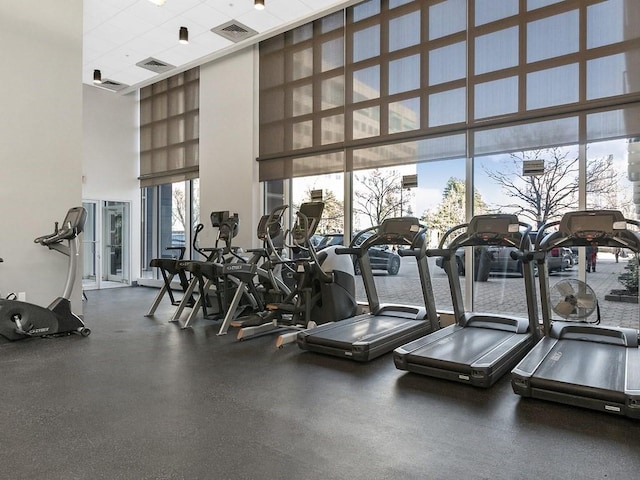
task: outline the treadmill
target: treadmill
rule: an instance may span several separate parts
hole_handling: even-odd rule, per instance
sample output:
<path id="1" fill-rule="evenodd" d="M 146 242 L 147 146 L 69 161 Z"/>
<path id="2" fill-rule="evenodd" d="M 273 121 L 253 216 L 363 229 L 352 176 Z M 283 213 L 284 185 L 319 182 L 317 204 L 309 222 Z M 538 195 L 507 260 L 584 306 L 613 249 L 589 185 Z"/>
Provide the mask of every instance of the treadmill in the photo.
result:
<path id="1" fill-rule="evenodd" d="M 456 226 L 447 231 L 442 238 L 439 248 L 427 251 L 428 256 L 442 256 L 449 283 L 456 322 L 452 325 L 400 347 L 393 352 L 394 363 L 398 369 L 468 384 L 479 387 L 489 387 L 518 363 L 539 339 L 536 297 L 533 268 L 526 254 L 530 249 L 530 226 L 519 221 L 517 215 L 507 214 L 475 215 L 469 223 Z M 522 261 L 522 270 L 525 284 L 528 318 L 490 313 L 465 311 L 455 253 L 460 247 L 480 247 L 484 246 L 516 247 L 511 253 Z M 443 248 L 448 241 L 448 248 Z"/>
<path id="2" fill-rule="evenodd" d="M 618 210 L 592 210 L 566 213 L 561 220 L 544 225 L 541 232 L 557 225 L 558 231 L 553 232 L 536 241 L 535 253 L 541 274 L 539 280 L 542 303 L 544 338 L 512 371 L 511 383 L 515 393 L 522 396 L 552 401 L 640 419 L 640 350 L 638 346 L 638 330 L 632 329 L 566 321 L 555 321 L 551 319 L 551 307 L 548 275 L 544 266 L 545 253 L 556 247 L 597 245 L 632 249 L 635 253 L 640 251 L 640 236 L 637 231 L 629 230 L 629 226 L 640 227 L 639 221 L 627 219 Z"/>
<path id="3" fill-rule="evenodd" d="M 349 248 L 338 248 L 335 253 L 355 255 L 359 264 L 362 278 L 369 306 L 369 313 L 359 315 L 298 333 L 297 342 L 301 349 L 350 359 L 355 361 L 366 362 L 391 351 L 398 346 L 432 332 L 439 327 L 425 253 L 424 238 L 426 228 L 414 217 L 387 218 L 381 225 L 364 230 L 354 238 Z M 414 306 L 395 304 L 380 304 L 369 256 L 369 249 L 375 245 L 390 245 L 409 246 L 409 249 L 399 249 L 398 253 L 402 256 L 415 255 L 419 267 L 421 288 L 425 306 Z M 361 239 L 360 245 L 355 247 Z"/>

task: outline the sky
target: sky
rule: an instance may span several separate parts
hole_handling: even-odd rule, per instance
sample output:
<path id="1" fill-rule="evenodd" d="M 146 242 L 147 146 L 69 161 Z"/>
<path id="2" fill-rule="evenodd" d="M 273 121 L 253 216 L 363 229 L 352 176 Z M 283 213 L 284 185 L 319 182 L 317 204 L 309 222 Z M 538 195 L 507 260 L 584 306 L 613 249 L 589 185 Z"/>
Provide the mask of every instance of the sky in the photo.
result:
<path id="1" fill-rule="evenodd" d="M 413 196 L 411 204 L 414 215 L 420 216 L 428 209 L 435 209 L 442 200 L 443 189 L 449 179 L 453 177 L 461 179 L 465 179 L 465 159 L 433 161 L 390 167 L 401 175 L 418 174 L 418 187 L 411 190 Z M 509 160 L 509 154 L 500 154 L 476 158 L 476 168 L 475 187 L 480 193 L 484 201 L 493 207 L 510 202 L 501 188 L 496 186 L 484 173 L 483 165 L 499 171 L 502 163 Z M 587 156 L 588 160 L 613 156 L 614 168 L 622 174 L 621 186 L 620 190 L 625 191 L 628 195 L 632 195 L 632 183 L 627 180 L 627 141 L 623 139 L 589 144 L 587 148 Z M 294 203 L 298 200 L 308 188 L 330 190 L 334 192 L 339 199 L 343 199 L 344 174 L 332 174 L 324 176 L 307 177 L 294 179 L 293 196 Z M 577 155 L 577 146 L 567 147 Z M 356 175 L 362 175 L 367 171 L 359 171 Z"/>

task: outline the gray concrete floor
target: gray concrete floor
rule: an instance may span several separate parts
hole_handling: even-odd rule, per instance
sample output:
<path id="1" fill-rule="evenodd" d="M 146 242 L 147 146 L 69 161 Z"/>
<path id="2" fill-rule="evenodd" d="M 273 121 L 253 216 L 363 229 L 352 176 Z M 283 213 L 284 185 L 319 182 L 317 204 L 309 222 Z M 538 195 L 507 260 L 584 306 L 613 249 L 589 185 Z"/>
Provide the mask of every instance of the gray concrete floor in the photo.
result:
<path id="1" fill-rule="evenodd" d="M 398 371 L 388 354 L 366 364 L 301 351 L 294 345 L 275 350 L 273 335 L 237 343 L 233 334 L 217 337 L 218 323 L 200 320 L 189 331 L 166 322 L 173 309 L 165 304 L 153 319 L 143 317 L 157 291 L 140 287 L 88 292 L 84 318 L 94 332 L 87 338 L 32 339 L 0 346 L 2 356 L 0 434 L 3 457 L 0 479 L 397 479 L 636 479 L 640 468 L 640 422 L 602 413 L 518 397 L 512 393 L 507 376 L 488 391 Z"/>

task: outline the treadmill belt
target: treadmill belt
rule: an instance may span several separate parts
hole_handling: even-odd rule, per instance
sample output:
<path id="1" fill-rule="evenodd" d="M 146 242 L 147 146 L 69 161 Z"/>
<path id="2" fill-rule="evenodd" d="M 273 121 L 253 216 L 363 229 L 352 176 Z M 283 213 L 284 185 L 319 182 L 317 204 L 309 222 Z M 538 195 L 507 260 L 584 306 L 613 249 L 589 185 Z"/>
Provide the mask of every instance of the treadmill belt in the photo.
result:
<path id="1" fill-rule="evenodd" d="M 432 329 L 431 321 L 415 318 L 425 316 L 424 312 L 416 311 L 401 315 L 397 310 L 390 315 L 381 314 L 375 315 L 366 314 L 331 324 L 323 325 L 315 329 L 300 332 L 296 338 L 300 349 L 347 358 L 357 361 L 369 361 L 391 351 L 399 346 L 431 333 Z"/>
<path id="2" fill-rule="evenodd" d="M 613 392 L 624 392 L 625 383 L 627 347 L 614 345 L 574 340 L 561 340 L 556 343 L 537 370 L 531 380 L 532 387 L 553 390 L 565 393 L 584 396 L 610 398 Z"/>
<path id="3" fill-rule="evenodd" d="M 512 338 L 515 334 L 511 332 L 481 328 L 469 327 L 455 331 L 450 335 L 416 350 L 407 355 L 407 360 L 412 363 L 428 365 L 436 360 L 438 364 L 449 363 L 469 366 L 504 342 Z"/>
<path id="4" fill-rule="evenodd" d="M 356 317 L 351 320 L 342 321 L 334 324 L 332 328 L 316 333 L 311 333 L 307 338 L 307 343 L 321 343 L 326 346 L 340 348 L 359 342 L 370 343 L 409 329 L 421 327 L 425 325 L 425 321 L 412 319 L 402 318 L 397 316 L 371 315 L 364 315 L 366 316 Z"/>

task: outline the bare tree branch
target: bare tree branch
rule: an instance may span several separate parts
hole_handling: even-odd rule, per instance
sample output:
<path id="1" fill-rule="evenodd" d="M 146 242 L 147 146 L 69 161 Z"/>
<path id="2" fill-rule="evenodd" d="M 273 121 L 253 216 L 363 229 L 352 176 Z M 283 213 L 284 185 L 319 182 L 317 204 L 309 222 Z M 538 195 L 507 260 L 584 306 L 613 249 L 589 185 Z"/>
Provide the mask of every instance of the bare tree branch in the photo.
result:
<path id="1" fill-rule="evenodd" d="M 362 215 L 368 219 L 370 226 L 379 225 L 386 218 L 409 213 L 408 205 L 413 195 L 409 190 L 402 191 L 402 182 L 400 174 L 397 170 L 383 170 L 375 169 L 367 174 L 355 175 L 357 189 L 354 193 L 354 213 Z"/>
<path id="2" fill-rule="evenodd" d="M 498 207 L 515 209 L 517 213 L 536 221 L 539 226 L 548 221 L 559 217 L 568 210 L 575 209 L 577 205 L 579 186 L 579 157 L 571 155 L 570 151 L 558 147 L 539 149 L 511 154 L 511 163 L 500 171 L 485 168 L 485 173 L 502 188 L 505 195 L 515 201 Z M 619 176 L 612 167 L 613 159 L 610 157 L 592 160 L 587 164 L 586 178 L 587 192 L 590 197 L 603 196 L 610 200 L 612 192 L 615 192 Z M 522 176 L 522 163 L 527 160 L 545 160 L 545 173 L 540 176 Z"/>

